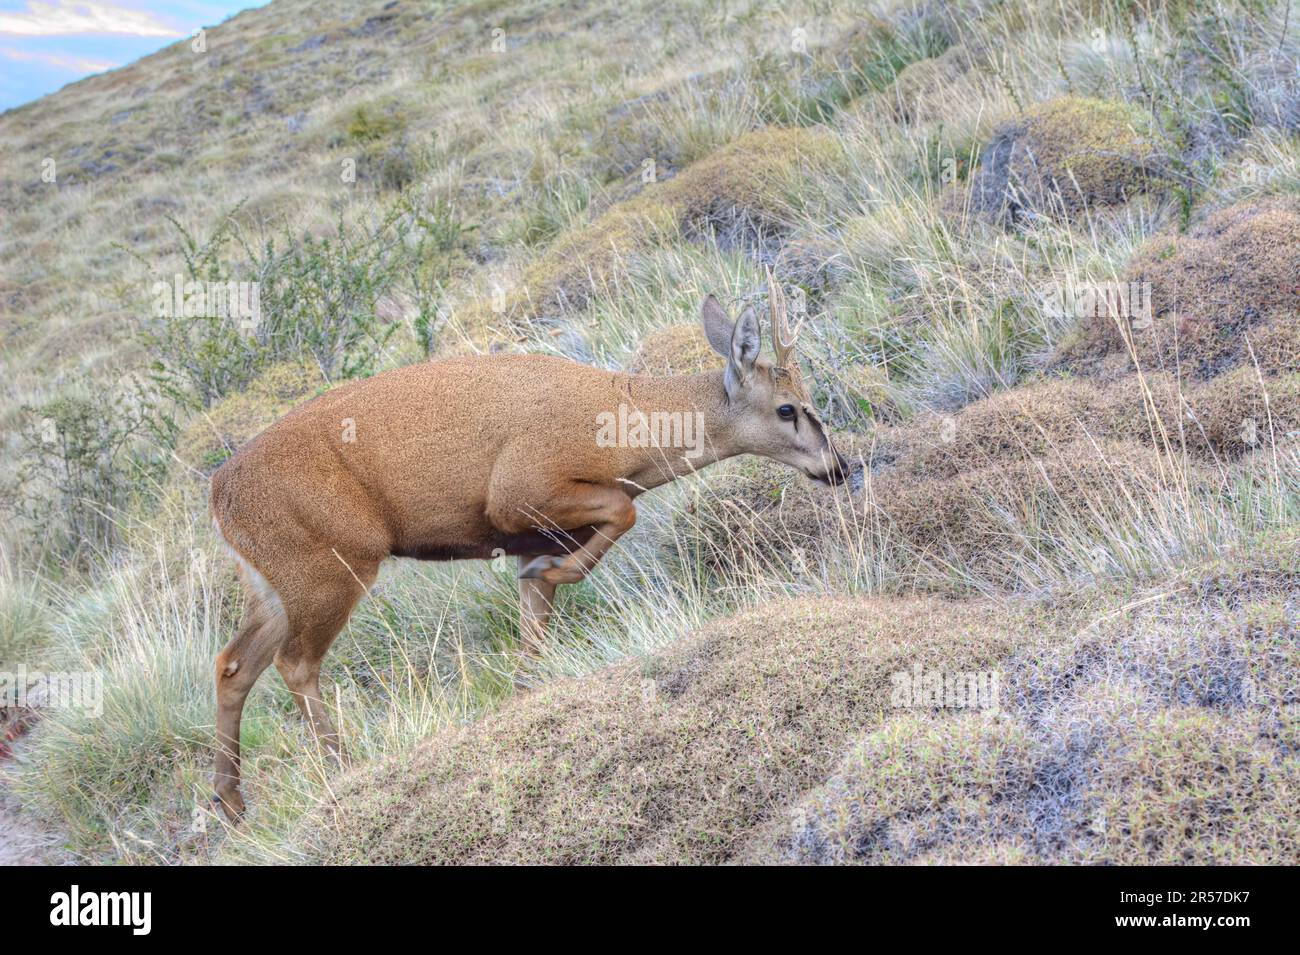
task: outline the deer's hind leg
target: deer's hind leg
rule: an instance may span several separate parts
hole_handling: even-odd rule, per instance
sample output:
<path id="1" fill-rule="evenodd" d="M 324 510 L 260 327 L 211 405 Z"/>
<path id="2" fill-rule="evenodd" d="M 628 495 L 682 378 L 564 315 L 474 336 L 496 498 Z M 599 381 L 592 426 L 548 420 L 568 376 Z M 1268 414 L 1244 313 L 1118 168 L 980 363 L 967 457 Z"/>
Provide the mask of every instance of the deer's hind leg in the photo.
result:
<path id="1" fill-rule="evenodd" d="M 276 667 L 290 691 L 314 737 L 326 752 L 343 763 L 345 759 L 334 724 L 330 717 L 319 683 L 322 660 L 345 625 L 357 603 L 373 583 L 378 572 L 378 561 L 370 560 L 345 561 L 331 552 L 315 560 L 315 572 L 305 577 L 303 587 L 286 600 L 289 620 L 289 634 L 274 656 Z"/>
<path id="2" fill-rule="evenodd" d="M 238 633 L 217 656 L 215 668 L 217 706 L 216 751 L 214 766 L 214 799 L 228 818 L 233 820 L 243 813 L 245 806 L 240 791 L 240 732 L 242 713 L 248 694 L 288 634 L 287 620 L 278 596 L 252 568 L 245 568 L 244 579 L 248 602 L 245 621 Z"/>

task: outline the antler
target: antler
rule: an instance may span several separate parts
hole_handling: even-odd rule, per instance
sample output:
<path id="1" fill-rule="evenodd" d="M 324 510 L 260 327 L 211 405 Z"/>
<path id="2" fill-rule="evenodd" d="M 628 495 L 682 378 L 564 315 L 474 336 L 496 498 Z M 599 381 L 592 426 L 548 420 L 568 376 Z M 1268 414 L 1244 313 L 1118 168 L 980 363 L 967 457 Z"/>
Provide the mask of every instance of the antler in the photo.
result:
<path id="1" fill-rule="evenodd" d="M 802 316 L 792 332 L 788 325 L 785 298 L 780 286 L 775 282 L 769 266 L 766 271 L 769 294 L 773 341 L 777 365 L 781 367 L 789 367 L 794 364 L 794 347 L 803 324 Z"/>

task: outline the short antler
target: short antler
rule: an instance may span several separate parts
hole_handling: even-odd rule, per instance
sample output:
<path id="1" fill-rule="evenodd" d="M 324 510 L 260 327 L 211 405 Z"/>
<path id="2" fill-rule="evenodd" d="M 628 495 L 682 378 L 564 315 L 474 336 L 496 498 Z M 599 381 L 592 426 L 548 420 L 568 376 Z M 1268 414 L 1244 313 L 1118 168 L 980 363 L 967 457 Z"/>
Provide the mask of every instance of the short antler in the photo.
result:
<path id="1" fill-rule="evenodd" d="M 776 359 L 776 364 L 780 367 L 791 367 L 795 362 L 794 347 L 803 324 L 802 316 L 792 332 L 789 327 L 785 297 L 779 285 L 774 279 L 769 266 L 766 271 L 770 302 L 773 343 Z"/>

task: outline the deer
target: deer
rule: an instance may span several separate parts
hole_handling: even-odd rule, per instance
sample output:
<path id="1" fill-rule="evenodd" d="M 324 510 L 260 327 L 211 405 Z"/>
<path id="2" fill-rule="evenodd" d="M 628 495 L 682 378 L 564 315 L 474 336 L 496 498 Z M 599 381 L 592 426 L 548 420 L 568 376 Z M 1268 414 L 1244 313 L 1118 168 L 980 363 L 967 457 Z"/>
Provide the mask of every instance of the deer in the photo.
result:
<path id="1" fill-rule="evenodd" d="M 325 755 L 348 764 L 319 685 L 322 660 L 389 556 L 438 561 L 516 557 L 518 569 L 520 645 L 526 656 L 542 653 L 558 587 L 582 581 L 636 521 L 638 495 L 724 459 L 748 453 L 776 460 L 829 487 L 846 481 L 850 466 L 832 444 L 804 383 L 794 348 L 803 320 L 790 329 L 784 295 L 768 272 L 774 362 L 764 359 L 757 310 L 749 303 L 734 322 L 712 294 L 704 297 L 699 316 L 707 342 L 726 360 L 723 368 L 665 377 L 613 372 L 547 354 L 472 355 L 409 365 L 333 388 L 294 409 L 234 453 L 211 477 L 210 509 L 218 537 L 233 557 L 246 599 L 243 623 L 215 660 L 217 714 L 213 799 L 232 823 L 246 812 L 240 789 L 240 721 L 247 695 L 272 661 Z M 679 432 L 645 427 L 657 414 L 660 421 L 698 420 L 689 448 L 668 447 L 661 437 Z"/>

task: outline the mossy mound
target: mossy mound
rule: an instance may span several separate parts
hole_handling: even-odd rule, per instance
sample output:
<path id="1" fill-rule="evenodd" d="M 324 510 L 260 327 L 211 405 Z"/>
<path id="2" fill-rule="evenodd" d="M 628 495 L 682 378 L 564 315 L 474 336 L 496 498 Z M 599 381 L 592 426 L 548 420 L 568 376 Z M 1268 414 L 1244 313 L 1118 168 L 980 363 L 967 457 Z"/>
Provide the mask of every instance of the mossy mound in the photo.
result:
<path id="1" fill-rule="evenodd" d="M 991 605 L 950 603 L 932 599 L 868 600 L 821 598 L 776 603 L 715 623 L 663 654 L 611 668 L 591 676 L 547 684 L 460 731 L 440 733 L 406 754 L 361 769 L 336 783 L 332 804 L 310 817 L 300 831 L 312 857 L 332 863 L 716 863 L 738 859 L 791 826 L 785 812 L 801 794 L 827 777 L 851 735 L 880 722 L 890 704 L 894 675 L 915 666 L 973 671 L 994 666 L 1016 646 L 1018 629 Z"/>
<path id="2" fill-rule="evenodd" d="M 975 59 L 970 49 L 962 45 L 951 46 L 938 56 L 912 63 L 900 71 L 895 81 L 884 94 L 884 100 L 894 117 L 906 123 L 923 123 L 941 119 L 951 114 L 954 103 L 971 94 L 965 88 L 967 76 L 974 66 Z"/>
<path id="3" fill-rule="evenodd" d="M 1241 368 L 1208 382 L 1181 384 L 1169 375 L 1130 376 L 1104 384 L 1078 378 L 1046 378 L 983 398 L 951 416 L 924 413 L 903 427 L 881 430 L 879 458 L 917 476 L 947 478 L 972 469 L 1047 455 L 1081 438 L 1134 441 L 1158 450 L 1189 454 L 1206 462 L 1234 459 L 1259 447 L 1284 443 L 1288 435 L 1300 428 L 1300 373 L 1263 379 L 1253 368 Z"/>
<path id="4" fill-rule="evenodd" d="M 1035 739 L 1026 722 L 975 715 L 894 719 L 859 743 L 829 782 L 801 808 L 806 820 L 784 853 L 774 853 L 773 861 L 844 864 L 957 863 L 966 864 L 1045 863 L 1135 865 L 1294 864 L 1300 853 L 1293 808 L 1300 791 L 1300 761 L 1261 739 L 1252 720 L 1191 708 L 1144 709 L 1135 701 L 1083 699 L 1073 730 L 1096 746 L 1095 754 L 1068 753 L 1068 770 L 1055 761 L 1054 741 Z M 1067 798 L 1079 803 L 1071 809 L 1060 804 Z M 1057 788 L 1079 786 L 1067 795 Z"/>
<path id="5" fill-rule="evenodd" d="M 1216 455 L 1232 458 L 1286 444 L 1300 437 L 1300 372 L 1263 379 L 1253 367 L 1242 367 L 1193 389 L 1188 414 L 1194 421 L 1188 431 L 1196 438 L 1198 446 Z"/>
<path id="6" fill-rule="evenodd" d="M 750 133 L 690 166 L 673 178 L 649 186 L 639 194 L 609 208 L 586 227 L 560 237 L 525 272 L 498 315 L 486 301 L 468 308 L 466 318 L 471 326 L 506 319 L 548 318 L 566 309 L 584 307 L 594 289 L 604 288 L 626 258 L 680 235 L 690 240 L 714 239 L 722 248 L 758 247 L 787 232 L 798 178 L 812 166 L 826 166 L 840 159 L 840 147 L 834 137 L 822 129 L 769 127 Z"/>
<path id="7" fill-rule="evenodd" d="M 304 400 L 324 390 L 327 384 L 317 369 L 293 363 L 281 363 L 270 367 L 253 380 L 245 390 L 229 396 L 205 411 L 198 413 L 183 430 L 177 440 L 176 455 L 185 466 L 206 475 L 210 474 L 240 446 L 258 434 Z"/>
<path id="8" fill-rule="evenodd" d="M 1134 712 L 1123 733 L 1112 734 L 1096 757 L 1093 788 L 1096 838 L 1080 853 L 1081 861 L 1120 864 L 1295 864 L 1300 857 L 1300 843 L 1293 823 L 1295 806 L 1300 798 L 1300 759 L 1280 757 L 1274 745 L 1261 739 L 1254 721 L 1211 712 L 1177 709 L 1148 715 Z"/>
<path id="9" fill-rule="evenodd" d="M 925 478 L 950 478 L 979 467 L 1037 457 L 1086 436 L 1105 438 L 1114 436 L 1111 417 L 1108 411 L 1109 396 L 1091 382 L 1063 379 L 1045 379 L 998 392 L 970 404 L 953 415 L 923 412 L 904 425 L 880 430 L 881 461 L 910 474 Z"/>
<path id="10" fill-rule="evenodd" d="M 1198 465 L 1135 440 L 1091 439 L 1063 430 L 1060 442 L 1000 448 L 1000 455 L 985 461 L 980 445 L 970 442 L 964 466 L 959 453 L 935 452 L 923 459 L 919 441 L 910 449 L 836 437 L 842 453 L 876 472 L 863 478 L 861 487 L 822 488 L 771 462 L 744 462 L 707 486 L 690 513 L 678 516 L 668 547 L 679 560 L 701 563 L 724 577 L 743 576 L 751 571 L 815 573 L 819 561 L 878 545 L 905 546 L 930 561 L 962 563 L 995 577 L 1041 549 L 1050 548 L 1060 532 L 1082 525 L 1096 529 L 1140 514 L 1158 495 L 1206 492 L 1213 478 Z"/>
<path id="11" fill-rule="evenodd" d="M 1021 833 L 1010 831 L 1016 821 L 1017 799 L 1024 799 L 1036 771 L 1032 741 L 1022 726 L 974 712 L 953 718 L 923 714 L 899 716 L 853 745 L 832 777 L 803 803 L 795 816 L 797 828 L 787 847 L 771 861 L 794 861 L 804 864 L 848 864 L 872 861 L 910 862 L 958 842 L 964 847 L 998 839 L 1000 854 L 1007 860 L 1033 851 Z M 974 862 L 968 850 L 952 861 Z"/>
<path id="12" fill-rule="evenodd" d="M 802 862 L 806 863 L 1293 864 L 1300 858 L 1300 831 L 1293 811 L 1300 793 L 1300 722 L 1295 717 L 1300 569 L 1290 530 L 1153 586 L 1150 595 L 1115 592 L 1129 612 L 1098 617 L 1094 605 L 1010 614 L 1004 604 L 924 598 L 813 598 L 777 601 L 711 624 L 664 652 L 542 687 L 466 727 L 439 733 L 410 751 L 361 768 L 335 783 L 331 800 L 301 823 L 295 842 L 315 862 L 353 864 Z"/>
<path id="13" fill-rule="evenodd" d="M 1178 588 L 1151 608 L 1068 634 L 1055 633 L 1021 646 L 998 670 L 998 714 L 923 712 L 892 718 L 851 746 L 837 771 L 796 810 L 793 835 L 767 846 L 767 861 L 828 863 L 1294 864 L 1300 856 L 1300 831 L 1293 811 L 1300 793 L 1299 725 L 1289 703 L 1298 691 L 1295 587 L 1300 569 L 1293 544 L 1233 558 L 1183 577 Z"/>
<path id="14" fill-rule="evenodd" d="M 831 166 L 841 158 L 841 146 L 827 131 L 808 128 L 766 127 L 749 134 L 692 165 L 680 175 L 663 184 L 658 201 L 671 210 L 678 225 L 688 238 L 712 236 L 725 248 L 753 245 L 768 235 L 784 233 L 795 204 L 798 184 L 811 168 Z"/>
<path id="15" fill-rule="evenodd" d="M 873 482 L 872 519 L 882 521 L 886 533 L 926 558 L 941 563 L 957 562 L 996 577 L 1004 570 L 1010 573 L 1019 561 L 1054 546 L 1054 542 L 1075 525 L 1099 529 L 1146 513 L 1156 496 L 1202 491 L 1208 478 L 1197 469 L 1138 442 L 1079 439 L 1038 457 L 1021 458 L 961 472 L 952 477 L 920 479 L 898 471 L 882 475 Z"/>
<path id="16" fill-rule="evenodd" d="M 1143 368 L 1205 380 L 1242 365 L 1257 365 L 1266 374 L 1300 371 L 1300 201 L 1270 198 L 1233 205 L 1212 215 L 1182 236 L 1159 236 L 1147 242 L 1128 267 L 1125 282 L 1150 283 L 1151 314 L 1119 319 L 1108 315 L 1085 319 L 1074 336 L 1060 348 L 1053 365 L 1108 379 L 1131 372 L 1134 356 Z"/>
<path id="17" fill-rule="evenodd" d="M 1019 223 L 1041 215 L 1050 218 L 1072 218 L 1087 210 L 1119 205 L 1142 193 L 1160 189 L 1162 153 L 1152 135 L 1150 122 L 1141 111 L 1123 102 L 1066 96 L 1031 107 L 1020 119 L 1000 126 L 981 156 L 980 164 L 970 183 L 969 211 L 1004 223 Z M 955 193 L 949 197 L 954 207 L 961 204 Z"/>
<path id="18" fill-rule="evenodd" d="M 634 374 L 664 376 L 688 374 L 723 366 L 723 360 L 709 344 L 698 324 L 681 324 L 659 328 L 644 337 L 628 364 L 628 371 Z"/>

